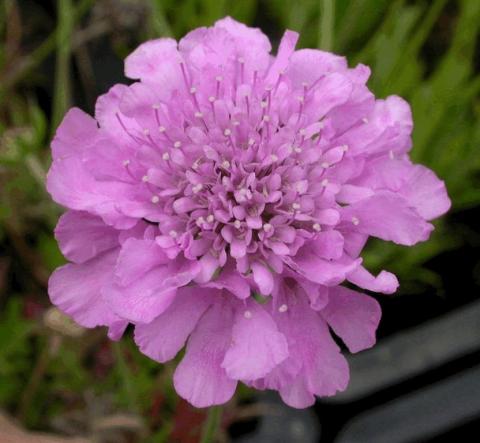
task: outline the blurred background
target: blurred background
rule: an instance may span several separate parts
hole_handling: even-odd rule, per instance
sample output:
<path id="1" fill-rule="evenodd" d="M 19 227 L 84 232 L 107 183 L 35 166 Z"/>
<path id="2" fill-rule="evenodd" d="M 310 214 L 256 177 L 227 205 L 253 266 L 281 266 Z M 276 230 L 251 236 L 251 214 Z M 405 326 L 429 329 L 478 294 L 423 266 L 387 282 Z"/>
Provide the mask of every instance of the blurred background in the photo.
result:
<path id="1" fill-rule="evenodd" d="M 43 182 L 50 163 L 49 142 L 65 111 L 73 104 L 92 114 L 96 97 L 117 82 L 125 82 L 122 59 L 143 40 L 163 36 L 179 38 L 195 27 L 209 25 L 226 14 L 263 30 L 276 47 L 285 28 L 301 32 L 299 47 L 320 48 L 347 55 L 351 67 L 361 61 L 373 68 L 369 86 L 379 98 L 398 93 L 411 103 L 415 122 L 413 160 L 427 165 L 445 180 L 454 206 L 448 215 L 435 223 L 436 229 L 429 242 L 412 248 L 369 242 L 365 257 L 370 270 L 389 269 L 397 274 L 402 286 L 396 295 L 377 297 L 384 311 L 377 348 L 348 358 L 352 368 L 352 382 L 345 394 L 319 401 L 309 410 L 298 411 L 282 406 L 275 395 L 253 393 L 243 388 L 224 410 L 218 442 L 366 442 L 478 442 L 480 418 L 480 182 L 480 0 L 298 0 L 290 3 L 283 0 L 49 0 L 2 0 L 0 10 L 0 443 L 78 442 L 149 443 L 198 441 L 206 412 L 193 409 L 174 394 L 171 377 L 174 365 L 160 366 L 138 352 L 129 334 L 119 343 L 109 342 L 103 329 L 86 330 L 75 325 L 50 306 L 46 290 L 49 273 L 64 261 L 51 233 L 62 210 L 49 200 Z"/>

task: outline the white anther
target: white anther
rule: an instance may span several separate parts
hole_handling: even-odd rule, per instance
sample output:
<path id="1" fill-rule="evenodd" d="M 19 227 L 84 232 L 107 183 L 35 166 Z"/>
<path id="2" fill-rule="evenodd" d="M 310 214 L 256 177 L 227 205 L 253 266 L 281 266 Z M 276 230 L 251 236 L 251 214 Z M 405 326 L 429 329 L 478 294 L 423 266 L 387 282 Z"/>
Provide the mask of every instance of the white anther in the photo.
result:
<path id="1" fill-rule="evenodd" d="M 172 229 L 169 233 L 169 234 L 172 238 L 176 238 L 178 234 L 177 231 L 173 230 Z"/>
<path id="2" fill-rule="evenodd" d="M 329 181 L 328 179 L 323 179 L 321 182 L 321 186 L 326 187 L 328 185 Z"/>
<path id="3" fill-rule="evenodd" d="M 190 91 L 191 94 L 195 94 L 197 91 L 196 87 L 192 87 L 191 86 Z"/>
<path id="4" fill-rule="evenodd" d="M 288 310 L 288 306 L 286 304 L 282 304 L 278 309 L 279 312 L 282 313 L 286 312 Z"/>
<path id="5" fill-rule="evenodd" d="M 269 115 L 265 115 L 263 118 L 263 121 L 268 122 L 270 121 L 270 117 Z"/>
<path id="6" fill-rule="evenodd" d="M 148 128 L 144 128 L 143 131 L 144 135 L 148 136 L 150 133 L 149 129 Z"/>
<path id="7" fill-rule="evenodd" d="M 277 155 L 273 154 L 272 155 L 271 153 L 270 158 L 272 162 L 277 162 L 279 158 L 278 157 Z"/>
<path id="8" fill-rule="evenodd" d="M 321 227 L 319 223 L 314 223 L 313 226 L 312 226 L 315 231 L 319 232 L 321 231 Z"/>
<path id="9" fill-rule="evenodd" d="M 216 99 L 215 96 L 209 96 L 208 100 L 212 103 L 215 102 Z"/>
<path id="10" fill-rule="evenodd" d="M 389 158 L 392 160 L 395 158 L 393 150 L 390 150 L 389 153 Z"/>
<path id="11" fill-rule="evenodd" d="M 251 146 L 253 146 L 255 144 L 255 140 L 252 138 L 251 137 L 248 141 L 248 145 Z"/>
<path id="12" fill-rule="evenodd" d="M 299 134 L 303 136 L 306 134 L 306 130 L 303 128 L 299 130 Z"/>
<path id="13" fill-rule="evenodd" d="M 302 86 L 304 87 L 308 87 L 309 86 L 308 82 L 302 82 Z"/>
<path id="14" fill-rule="evenodd" d="M 243 64 L 245 61 L 243 57 L 239 57 L 238 60 L 239 63 Z"/>
<path id="15" fill-rule="evenodd" d="M 364 117 L 366 118 L 362 118 L 362 122 L 366 124 L 367 123 L 369 122 L 368 118 Z"/>
<path id="16" fill-rule="evenodd" d="M 152 203 L 157 204 L 160 200 L 160 198 L 158 196 L 154 195 L 153 197 L 152 195 L 151 201 Z"/>
<path id="17" fill-rule="evenodd" d="M 160 109 L 160 105 L 158 104 L 153 104 L 152 107 L 154 109 L 158 109 L 156 110 Z"/>
<path id="18" fill-rule="evenodd" d="M 191 165 L 193 166 L 191 166 L 193 170 L 197 170 L 199 167 L 199 161 L 198 159 Z"/>
<path id="19" fill-rule="evenodd" d="M 260 105 L 261 107 L 261 108 L 265 109 L 263 108 L 267 108 L 268 104 L 268 102 L 266 101 L 261 101 Z"/>
<path id="20" fill-rule="evenodd" d="M 158 130 L 160 133 L 164 133 L 166 130 L 167 129 L 163 126 L 159 126 Z"/>
<path id="21" fill-rule="evenodd" d="M 144 175 L 142 178 L 142 182 L 148 182 L 149 178 L 147 175 Z"/>
<path id="22" fill-rule="evenodd" d="M 231 130 L 228 128 L 224 130 L 224 135 L 227 136 L 231 135 Z"/>
<path id="23" fill-rule="evenodd" d="M 122 162 L 123 166 L 127 167 L 130 163 L 130 160 L 125 160 Z"/>
<path id="24" fill-rule="evenodd" d="M 304 101 L 304 96 L 297 96 L 298 101 L 301 103 L 305 102 Z"/>
<path id="25" fill-rule="evenodd" d="M 233 121 L 232 124 L 234 126 L 239 126 L 240 124 L 240 122 L 238 121 Z"/>
<path id="26" fill-rule="evenodd" d="M 211 214 L 207 216 L 206 221 L 209 223 L 213 223 L 215 219 L 213 215 Z"/>
<path id="27" fill-rule="evenodd" d="M 300 153 L 302 152 L 302 148 L 298 147 L 295 147 L 294 150 L 296 153 Z"/>
<path id="28" fill-rule="evenodd" d="M 244 312 L 244 316 L 246 319 L 250 319 L 252 318 L 252 314 L 251 311 L 247 310 Z"/>
<path id="29" fill-rule="evenodd" d="M 237 230 L 238 229 L 241 227 L 241 222 L 239 220 L 235 220 L 234 222 L 234 226 Z"/>
<path id="30" fill-rule="evenodd" d="M 170 158 L 170 156 L 168 152 L 166 152 L 162 154 L 162 159 L 166 161 L 168 161 Z"/>
<path id="31" fill-rule="evenodd" d="M 360 222 L 358 218 L 354 216 L 353 216 L 351 220 L 353 224 L 353 225 L 357 226 Z"/>
<path id="32" fill-rule="evenodd" d="M 300 205 L 299 203 L 294 203 L 293 202 L 292 207 L 294 210 L 299 210 L 301 206 Z"/>
<path id="33" fill-rule="evenodd" d="M 203 113 L 201 112 L 197 112 L 199 111 L 195 112 L 194 116 L 197 118 L 201 118 L 203 117 Z"/>
<path id="34" fill-rule="evenodd" d="M 342 145 L 342 148 L 344 152 L 347 152 L 349 150 L 349 146 L 345 144 L 346 145 Z"/>
<path id="35" fill-rule="evenodd" d="M 223 76 L 219 76 L 221 75 L 215 77 L 216 81 L 220 82 L 223 81 Z"/>
<path id="36" fill-rule="evenodd" d="M 193 186 L 192 190 L 195 194 L 199 192 L 203 189 L 203 185 L 200 183 L 199 183 L 194 186 Z"/>
<path id="37" fill-rule="evenodd" d="M 326 169 L 330 166 L 328 162 L 323 162 L 322 164 L 321 162 L 321 167 L 325 169 Z"/>
<path id="38" fill-rule="evenodd" d="M 182 145 L 181 141 L 175 141 L 173 146 L 175 147 L 173 148 L 180 148 Z"/>
<path id="39" fill-rule="evenodd" d="M 205 220 L 203 216 L 201 216 L 197 218 L 196 223 L 199 226 L 203 225 L 205 222 Z"/>
<path id="40" fill-rule="evenodd" d="M 268 232 L 272 230 L 273 228 L 273 226 L 269 223 L 265 223 L 263 226 L 263 230 L 266 232 Z"/>
<path id="41" fill-rule="evenodd" d="M 229 169 L 230 167 L 231 166 L 229 161 L 228 160 L 224 160 L 221 165 L 223 165 L 221 166 L 225 169 Z"/>

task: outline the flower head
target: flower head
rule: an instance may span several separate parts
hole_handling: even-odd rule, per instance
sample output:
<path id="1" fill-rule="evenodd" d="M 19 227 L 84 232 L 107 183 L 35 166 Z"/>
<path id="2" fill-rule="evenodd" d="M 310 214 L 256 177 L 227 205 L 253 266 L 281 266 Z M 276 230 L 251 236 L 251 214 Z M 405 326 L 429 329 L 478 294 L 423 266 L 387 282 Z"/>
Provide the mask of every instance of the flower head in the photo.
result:
<path id="1" fill-rule="evenodd" d="M 393 293 L 399 284 L 393 274 L 383 271 L 375 277 L 365 269 L 359 256 L 369 235 L 408 246 L 427 239 L 433 228 L 427 221 L 444 213 L 450 205 L 443 183 L 428 169 L 410 162 L 412 120 L 408 104 L 396 95 L 377 101 L 366 85 L 370 70 L 361 64 L 351 70 L 343 57 L 317 50 L 295 50 L 298 34 L 286 31 L 276 57 L 271 55 L 269 39 L 259 31 L 225 17 L 210 28 L 195 29 L 180 41 L 161 39 L 145 42 L 125 60 L 125 74 L 136 81 L 131 86 L 117 85 L 97 100 L 95 120 L 76 108 L 67 113 L 52 144 L 53 161 L 48 178 L 48 189 L 55 201 L 68 208 L 55 230 L 62 252 L 71 262 L 51 275 L 49 290 L 53 303 L 85 327 L 108 325 L 110 338 L 119 339 L 128 323 L 135 324 L 135 340 L 142 352 L 161 363 L 171 359 L 186 345 L 186 353 L 173 376 L 177 393 L 199 408 L 228 401 L 239 380 L 258 389 L 276 389 L 288 405 L 301 408 L 313 404 L 315 396 L 329 396 L 346 388 L 349 367 L 329 331 L 330 327 L 353 353 L 372 346 L 380 317 L 379 304 L 371 297 L 341 285 L 346 282 L 371 291 Z"/>

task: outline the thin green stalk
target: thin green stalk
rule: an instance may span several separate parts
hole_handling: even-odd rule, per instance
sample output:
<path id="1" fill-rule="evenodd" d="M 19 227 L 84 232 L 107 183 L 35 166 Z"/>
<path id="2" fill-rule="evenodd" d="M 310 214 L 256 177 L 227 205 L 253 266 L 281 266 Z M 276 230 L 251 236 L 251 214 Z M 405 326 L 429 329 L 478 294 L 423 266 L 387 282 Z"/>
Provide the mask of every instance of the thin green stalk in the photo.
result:
<path id="1" fill-rule="evenodd" d="M 128 398 L 130 406 L 133 412 L 140 413 L 140 404 L 138 396 L 134 385 L 132 381 L 134 377 L 129 368 L 124 356 L 122 348 L 122 344 L 119 342 L 113 342 L 112 346 L 120 376 L 123 386 L 125 393 Z"/>
<path id="2" fill-rule="evenodd" d="M 209 408 L 207 418 L 204 424 L 201 441 L 200 443 L 214 443 L 218 430 L 220 426 L 221 418 L 222 414 L 222 410 L 221 406 L 214 406 Z"/>
<path id="3" fill-rule="evenodd" d="M 70 67 L 71 46 L 74 22 L 74 17 L 72 0 L 57 0 L 58 28 L 56 43 L 57 47 L 55 77 L 54 93 L 52 117 L 52 127 L 56 128 L 71 102 Z"/>
<path id="4" fill-rule="evenodd" d="M 28 55 L 21 59 L 2 79 L 0 86 L 0 103 L 13 86 L 44 61 L 56 47 L 57 43 L 57 38 L 59 31 L 59 25 L 35 50 L 34 50 Z M 94 0 L 82 0 L 79 4 L 74 13 L 74 22 L 77 22 L 89 9 Z"/>
<path id="5" fill-rule="evenodd" d="M 324 50 L 329 51 L 333 50 L 334 38 L 334 32 L 335 10 L 334 0 L 322 0 L 321 3 L 320 19 L 319 34 L 319 47 Z"/>

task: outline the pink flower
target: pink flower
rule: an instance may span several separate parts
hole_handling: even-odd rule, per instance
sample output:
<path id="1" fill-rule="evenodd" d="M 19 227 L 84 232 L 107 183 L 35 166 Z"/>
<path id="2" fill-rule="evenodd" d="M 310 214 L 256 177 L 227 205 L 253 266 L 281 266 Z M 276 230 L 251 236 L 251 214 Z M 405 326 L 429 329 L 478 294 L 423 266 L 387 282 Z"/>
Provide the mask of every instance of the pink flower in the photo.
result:
<path id="1" fill-rule="evenodd" d="M 378 101 L 365 85 L 370 73 L 366 66 L 348 67 L 345 58 L 318 50 L 295 50 L 298 34 L 286 31 L 276 57 L 270 55 L 271 45 L 264 34 L 226 17 L 211 28 L 197 28 L 179 42 L 162 38 L 144 43 L 125 60 L 125 73 L 136 82 L 129 86 L 117 85 L 97 100 L 95 120 L 78 109 L 68 111 L 52 143 L 53 161 L 48 177 L 48 189 L 55 201 L 69 209 L 61 218 L 55 232 L 63 254 L 72 262 L 54 271 L 48 288 L 52 302 L 85 327 L 108 326 L 110 338 L 119 339 L 128 323 L 135 324 L 135 340 L 142 352 L 161 363 L 170 360 L 186 345 L 186 354 L 174 373 L 176 392 L 195 406 L 202 407 L 229 401 L 239 381 L 260 389 L 276 389 L 288 405 L 301 408 L 313 404 L 315 396 L 330 396 L 346 388 L 349 376 L 347 363 L 328 330 L 332 329 L 353 353 L 373 346 L 381 313 L 378 303 L 369 296 L 340 285 L 346 282 L 374 292 L 393 293 L 399 285 L 395 276 L 385 270 L 375 277 L 362 266 L 361 252 L 369 235 L 407 246 L 427 239 L 433 227 L 428 221 L 446 212 L 450 205 L 444 184 L 428 168 L 410 163 L 412 120 L 408 104 L 396 95 Z"/>

